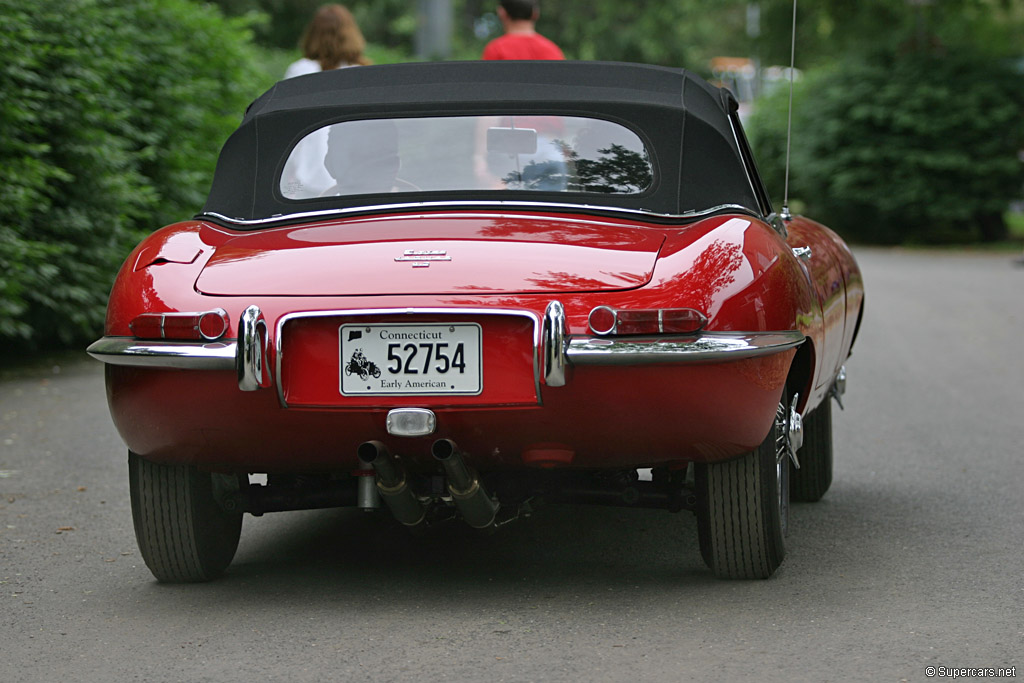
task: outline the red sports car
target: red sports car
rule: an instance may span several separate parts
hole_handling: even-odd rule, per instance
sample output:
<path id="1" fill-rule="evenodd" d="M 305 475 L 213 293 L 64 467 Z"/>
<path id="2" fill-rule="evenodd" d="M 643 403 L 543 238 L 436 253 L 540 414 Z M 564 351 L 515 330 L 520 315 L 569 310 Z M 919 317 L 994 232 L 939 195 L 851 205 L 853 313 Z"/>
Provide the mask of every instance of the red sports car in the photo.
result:
<path id="1" fill-rule="evenodd" d="M 721 577 L 768 577 L 783 562 L 789 500 L 817 500 L 831 484 L 831 398 L 843 394 L 844 369 L 862 314 L 863 282 L 851 252 L 837 235 L 812 220 L 775 214 L 742 131 L 733 96 L 682 70 L 627 64 L 555 62 L 455 62 L 350 68 L 282 81 L 254 102 L 222 151 L 207 203 L 195 218 L 158 229 L 129 254 L 112 289 L 104 335 L 88 351 L 106 364 L 107 395 L 113 419 L 128 448 L 132 508 L 140 553 L 160 581 L 206 581 L 225 571 L 236 549 L 243 513 L 342 506 L 387 510 L 400 523 L 415 528 L 458 517 L 477 529 L 500 526 L 541 502 L 613 505 L 695 512 L 703 560 Z"/>

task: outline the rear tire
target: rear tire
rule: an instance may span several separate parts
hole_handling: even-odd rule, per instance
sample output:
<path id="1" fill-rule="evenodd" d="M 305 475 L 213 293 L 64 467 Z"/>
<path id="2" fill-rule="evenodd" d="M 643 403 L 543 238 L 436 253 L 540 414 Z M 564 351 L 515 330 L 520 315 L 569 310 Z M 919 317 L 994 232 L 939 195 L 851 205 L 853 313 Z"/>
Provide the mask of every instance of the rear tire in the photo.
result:
<path id="1" fill-rule="evenodd" d="M 698 493 L 698 528 L 702 557 L 710 569 L 720 578 L 749 579 L 770 577 L 781 564 L 785 555 L 785 537 L 788 520 L 788 490 L 789 470 L 784 445 L 784 419 L 788 412 L 781 407 L 768 435 L 758 448 L 733 461 L 696 465 L 695 474 Z"/>
<path id="2" fill-rule="evenodd" d="M 831 400 L 830 396 L 803 420 L 804 440 L 802 448 L 796 453 L 801 467 L 797 469 L 791 465 L 790 486 L 791 500 L 798 502 L 818 502 L 830 487 L 833 475 L 833 450 Z"/>
<path id="3" fill-rule="evenodd" d="M 152 462 L 130 452 L 129 457 L 130 490 L 133 520 L 138 545 L 143 559 L 155 577 L 162 582 L 206 582 L 221 575 L 233 558 L 240 538 L 242 514 L 225 512 L 214 499 L 212 476 L 188 465 L 165 465 Z"/>

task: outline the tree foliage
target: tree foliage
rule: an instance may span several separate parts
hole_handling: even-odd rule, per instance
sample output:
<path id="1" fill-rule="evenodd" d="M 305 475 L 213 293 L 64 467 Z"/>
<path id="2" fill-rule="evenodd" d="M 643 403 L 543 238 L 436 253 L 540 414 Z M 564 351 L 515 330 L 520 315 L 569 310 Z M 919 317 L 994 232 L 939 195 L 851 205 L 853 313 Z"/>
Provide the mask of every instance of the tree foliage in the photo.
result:
<path id="1" fill-rule="evenodd" d="M 863 57 L 878 54 L 928 50 L 939 46 L 995 56 L 1019 54 L 1024 43 L 1024 0 L 857 0 L 799 0 L 797 16 L 797 56 L 799 65 L 808 68 L 843 60 L 853 56 Z M 762 0 L 762 31 L 758 41 L 765 63 L 784 64 L 789 62 L 790 43 L 778 37 L 788 37 L 792 26 L 792 0 Z"/>
<path id="2" fill-rule="evenodd" d="M 267 61 L 252 47 L 252 34 L 267 46 L 294 50 L 304 26 L 321 0 L 181 0 L 0 0 L 0 243 L 0 341 L 31 346 L 49 342 L 78 343 L 99 333 L 108 288 L 121 259 L 141 236 L 160 225 L 194 212 L 202 203 L 220 145 L 237 122 L 247 103 L 280 75 L 278 66 L 263 74 L 259 68 Z M 1024 0 L 799 0 L 797 64 L 810 72 L 797 97 L 792 194 L 852 236 L 889 241 L 1000 236 L 998 211 L 1020 191 L 1020 80 L 1004 66 L 1006 57 L 1024 58 Z M 608 0 L 542 0 L 539 30 L 560 44 L 570 58 L 632 61 L 686 67 L 706 75 L 711 56 L 749 56 L 766 65 L 788 63 L 792 0 L 693 0 L 640 4 Z M 406 0 L 352 0 L 348 3 L 373 49 L 383 49 L 388 62 L 412 56 L 420 4 Z M 498 0 L 451 0 L 455 19 L 455 58 L 472 59 L 499 29 L 493 13 Z M 752 132 L 772 187 L 782 187 L 785 111 L 762 102 Z"/>
<path id="3" fill-rule="evenodd" d="M 789 63 L 793 1 L 789 0 L 682 0 L 641 4 L 610 0 L 540 0 L 541 16 L 537 29 L 560 45 L 570 59 L 629 61 L 684 67 L 706 74 L 710 58 L 716 56 L 751 57 L 766 65 Z M 1019 53 L 1024 42 L 1024 0 L 799 0 L 797 18 L 798 64 L 805 69 L 823 65 L 853 53 L 893 52 L 912 41 L 936 39 L 949 46 L 975 45 L 992 55 Z M 407 0 L 349 0 L 344 2 L 353 12 L 371 46 L 381 46 L 411 59 L 421 3 Z M 230 15 L 261 12 L 269 19 L 256 31 L 260 43 L 277 48 L 294 49 L 307 22 L 323 0 L 214 0 Z M 453 57 L 466 60 L 479 56 L 485 41 L 501 32 L 495 13 L 499 0 L 450 0 L 455 27 Z"/>
<path id="4" fill-rule="evenodd" d="M 258 16 L 262 18 L 254 28 L 255 36 L 259 43 L 268 47 L 282 49 L 295 49 L 306 26 L 319 6 L 327 4 L 327 0 L 214 0 L 228 16 Z M 361 30 L 371 43 L 411 55 L 417 26 L 417 3 L 406 0 L 355 0 L 341 3 L 351 10 Z"/>
<path id="5" fill-rule="evenodd" d="M 1016 154 L 1024 145 L 1024 79 L 1004 64 L 983 56 L 922 51 L 860 59 L 818 71 L 799 86 L 794 105 L 791 194 L 804 201 L 809 212 L 853 239 L 882 243 L 994 240 L 1007 236 L 1001 217 L 1011 199 L 1020 198 L 1024 169 Z M 786 97 L 779 96 L 762 103 L 750 126 L 751 139 L 770 185 L 781 191 L 784 153 Z"/>
<path id="6" fill-rule="evenodd" d="M 0 0 L 0 178 L 0 339 L 29 346 L 77 343 L 100 334 L 108 290 L 121 260 L 144 234 L 169 221 L 193 214 L 202 204 L 219 148 L 263 83 L 252 69 L 253 60 L 245 21 L 225 20 L 218 10 L 183 0 Z"/>

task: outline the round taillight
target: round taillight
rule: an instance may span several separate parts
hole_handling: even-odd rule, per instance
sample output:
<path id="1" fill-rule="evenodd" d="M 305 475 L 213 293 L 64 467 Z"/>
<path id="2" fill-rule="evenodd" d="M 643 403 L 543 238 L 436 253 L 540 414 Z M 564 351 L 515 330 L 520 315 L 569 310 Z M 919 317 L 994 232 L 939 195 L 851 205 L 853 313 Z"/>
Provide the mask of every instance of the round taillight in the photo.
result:
<path id="1" fill-rule="evenodd" d="M 202 337 L 207 340 L 214 340 L 218 339 L 225 334 L 228 328 L 228 320 L 226 312 L 222 310 L 216 310 L 203 313 L 199 318 L 198 327 L 199 332 Z"/>
<path id="2" fill-rule="evenodd" d="M 617 320 L 616 311 L 610 307 L 604 306 L 597 306 L 590 312 L 588 321 L 590 329 L 596 334 L 601 335 L 606 335 L 615 331 Z"/>

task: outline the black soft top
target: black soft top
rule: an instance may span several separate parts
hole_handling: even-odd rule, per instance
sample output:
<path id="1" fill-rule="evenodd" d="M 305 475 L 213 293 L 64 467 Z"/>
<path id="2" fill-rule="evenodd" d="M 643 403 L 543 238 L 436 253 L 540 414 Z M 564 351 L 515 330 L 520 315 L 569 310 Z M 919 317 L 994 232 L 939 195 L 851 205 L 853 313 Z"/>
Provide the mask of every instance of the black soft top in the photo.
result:
<path id="1" fill-rule="evenodd" d="M 703 211 L 730 204 L 761 211 L 753 187 L 760 183 L 749 176 L 740 144 L 733 96 L 685 70 L 625 63 L 555 61 L 520 62 L 508 61 L 387 64 L 385 65 L 339 69 L 280 81 L 250 105 L 240 125 L 222 147 L 210 193 L 201 215 L 234 224 L 259 223 L 314 212 L 351 211 L 378 205 L 487 202 L 564 204 L 568 198 L 579 205 L 674 215 Z M 618 122 L 636 131 L 648 148 L 656 175 L 650 190 L 634 195 L 544 193 L 517 191 L 412 192 L 403 194 L 323 197 L 298 201 L 285 199 L 279 190 L 279 175 L 292 147 L 306 134 L 327 124 L 356 119 L 526 113 L 582 116 Z"/>

